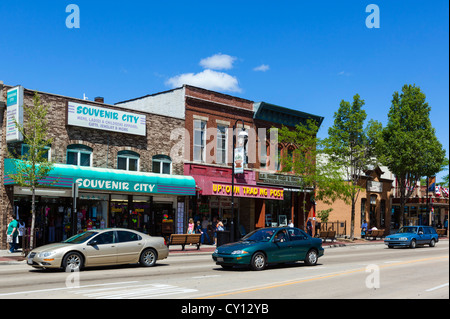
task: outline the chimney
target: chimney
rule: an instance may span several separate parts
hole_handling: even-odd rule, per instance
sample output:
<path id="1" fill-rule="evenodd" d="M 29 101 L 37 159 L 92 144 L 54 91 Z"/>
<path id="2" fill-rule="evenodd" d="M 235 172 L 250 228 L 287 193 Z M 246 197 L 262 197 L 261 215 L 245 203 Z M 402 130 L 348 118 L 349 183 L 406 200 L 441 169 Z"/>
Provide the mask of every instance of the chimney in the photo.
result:
<path id="1" fill-rule="evenodd" d="M 104 97 L 96 97 L 95 96 L 94 101 L 100 103 L 104 103 Z"/>

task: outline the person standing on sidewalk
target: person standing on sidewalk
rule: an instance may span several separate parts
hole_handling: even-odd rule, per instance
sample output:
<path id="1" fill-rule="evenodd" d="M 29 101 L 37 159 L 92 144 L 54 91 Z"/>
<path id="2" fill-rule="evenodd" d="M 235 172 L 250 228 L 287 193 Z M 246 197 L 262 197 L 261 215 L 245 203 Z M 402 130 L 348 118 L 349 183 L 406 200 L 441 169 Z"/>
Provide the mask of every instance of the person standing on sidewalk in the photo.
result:
<path id="1" fill-rule="evenodd" d="M 19 223 L 13 215 L 11 215 L 10 218 L 12 219 L 7 228 L 7 235 L 8 241 L 10 244 L 10 248 L 8 251 L 9 253 L 13 253 L 16 249 L 16 245 L 17 237 L 19 233 L 18 228 Z"/>

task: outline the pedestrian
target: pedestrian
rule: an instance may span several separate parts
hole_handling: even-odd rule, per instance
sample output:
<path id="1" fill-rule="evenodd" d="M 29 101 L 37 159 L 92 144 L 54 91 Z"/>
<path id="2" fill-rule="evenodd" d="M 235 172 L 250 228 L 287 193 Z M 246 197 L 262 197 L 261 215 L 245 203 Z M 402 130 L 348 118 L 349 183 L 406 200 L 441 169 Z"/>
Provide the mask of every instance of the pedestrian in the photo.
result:
<path id="1" fill-rule="evenodd" d="M 292 221 L 293 220 L 289 220 L 288 227 L 292 227 L 290 228 L 294 227 L 294 225 Z"/>
<path id="2" fill-rule="evenodd" d="M 221 220 L 219 219 L 217 220 L 216 229 L 214 234 L 215 242 L 216 247 L 217 245 L 217 232 L 225 231 L 224 230 L 224 226 Z"/>
<path id="3" fill-rule="evenodd" d="M 363 222 L 361 226 L 361 238 L 365 238 L 367 229 L 368 228 L 368 224 L 367 224 L 366 220 L 363 220 Z"/>
<path id="4" fill-rule="evenodd" d="M 311 218 L 309 218 L 307 222 L 307 229 L 308 235 L 312 236 L 312 227 Z"/>
<path id="5" fill-rule="evenodd" d="M 22 246 L 23 246 L 23 236 L 25 235 L 26 227 L 25 223 L 21 218 L 19 221 L 18 227 L 19 235 L 19 245 Z"/>
<path id="6" fill-rule="evenodd" d="M 187 234 L 194 234 L 195 230 L 194 229 L 195 226 L 193 218 L 190 218 L 189 221 L 188 225 Z"/>
<path id="7" fill-rule="evenodd" d="M 195 233 L 200 234 L 202 234 L 201 225 L 200 221 L 198 220 L 196 225 L 195 228 Z"/>
<path id="8" fill-rule="evenodd" d="M 202 230 L 201 243 L 205 243 L 205 237 L 207 240 L 206 244 L 207 242 L 208 244 L 211 242 L 210 238 L 208 234 L 208 230 L 209 222 L 206 216 L 204 216 L 201 224 Z"/>
<path id="9" fill-rule="evenodd" d="M 448 218 L 446 218 L 444 222 L 444 227 L 447 231 L 448 229 Z"/>
<path id="10" fill-rule="evenodd" d="M 8 251 L 9 253 L 13 253 L 16 249 L 17 242 L 17 237 L 19 233 L 18 228 L 19 224 L 14 215 L 10 215 L 11 220 L 7 228 L 7 241 L 10 245 L 10 249 Z"/>

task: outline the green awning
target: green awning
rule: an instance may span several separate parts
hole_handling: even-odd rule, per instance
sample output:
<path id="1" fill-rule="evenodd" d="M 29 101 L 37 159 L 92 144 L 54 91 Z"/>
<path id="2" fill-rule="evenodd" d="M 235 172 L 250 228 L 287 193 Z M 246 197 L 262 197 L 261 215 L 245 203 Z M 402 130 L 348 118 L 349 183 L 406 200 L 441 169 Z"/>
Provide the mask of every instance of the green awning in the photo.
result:
<path id="1" fill-rule="evenodd" d="M 73 183 L 77 183 L 80 190 L 95 190 L 121 192 L 179 195 L 195 195 L 195 181 L 193 177 L 189 176 L 185 176 L 137 172 L 113 169 L 87 167 L 59 164 L 55 164 L 48 177 L 42 180 L 40 184 L 53 187 L 60 187 L 71 188 Z M 5 159 L 4 182 L 5 185 L 15 185 L 14 181 L 9 175 L 18 173 L 11 159 Z"/>

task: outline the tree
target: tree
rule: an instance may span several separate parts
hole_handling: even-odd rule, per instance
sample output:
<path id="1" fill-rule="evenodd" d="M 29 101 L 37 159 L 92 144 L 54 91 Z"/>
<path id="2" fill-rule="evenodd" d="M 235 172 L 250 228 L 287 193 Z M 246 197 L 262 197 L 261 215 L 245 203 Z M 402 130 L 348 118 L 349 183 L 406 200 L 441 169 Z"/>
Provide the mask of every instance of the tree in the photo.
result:
<path id="1" fill-rule="evenodd" d="M 51 184 L 42 182 L 49 174 L 53 167 L 53 163 L 47 160 L 48 146 L 52 143 L 52 139 L 48 137 L 48 124 L 47 117 L 49 106 L 41 104 L 39 94 L 35 92 L 32 106 L 23 105 L 24 115 L 24 124 L 20 124 L 16 120 L 15 125 L 23 136 L 23 143 L 27 145 L 28 151 L 20 156 L 13 161 L 15 168 L 15 174 L 9 174 L 12 179 L 20 186 L 25 187 L 30 187 L 32 192 L 32 219 L 30 239 L 30 248 L 34 248 L 34 232 L 36 215 L 35 198 L 35 192 L 38 187 L 43 186 L 48 186 Z M 14 154 L 10 154 L 9 157 L 17 158 Z"/>
<path id="2" fill-rule="evenodd" d="M 359 194 L 361 190 L 361 179 L 365 177 L 365 173 L 367 169 L 377 164 L 375 156 L 375 152 L 380 130 L 382 126 L 379 122 L 371 120 L 364 129 L 364 123 L 367 116 L 363 108 L 365 101 L 360 99 L 360 97 L 357 93 L 353 98 L 353 103 L 342 100 L 339 109 L 334 115 L 334 124 L 328 129 L 328 136 L 324 141 L 324 152 L 328 158 L 328 162 L 341 168 L 342 176 L 341 175 L 342 187 L 340 196 L 347 202 L 351 202 L 351 217 L 350 238 L 354 239 L 355 219 L 355 209 Z"/>
<path id="3" fill-rule="evenodd" d="M 289 151 L 283 153 L 280 159 L 281 163 L 281 171 L 295 174 L 300 177 L 299 185 L 304 195 L 307 190 L 313 190 L 312 197 L 315 201 L 320 200 L 330 205 L 338 198 L 342 198 L 342 195 L 347 191 L 345 186 L 341 180 L 340 168 L 331 163 L 321 160 L 321 148 L 322 142 L 317 136 L 319 128 L 316 122 L 310 118 L 304 123 L 297 124 L 294 130 L 284 126 L 278 130 L 278 140 L 287 146 Z M 303 196 L 303 211 L 305 211 L 306 200 L 306 196 Z M 304 226 L 307 222 L 308 215 L 304 213 Z"/>
<path id="4" fill-rule="evenodd" d="M 404 208 L 407 201 L 412 195 L 417 184 L 421 177 L 433 176 L 441 170 L 445 159 L 445 151 L 435 135 L 435 130 L 432 126 L 429 116 L 431 108 L 426 101 L 426 96 L 420 89 L 414 85 L 404 85 L 401 93 L 396 91 L 393 95 L 392 104 L 388 114 L 388 122 L 386 127 L 382 131 L 381 138 L 377 147 L 380 161 L 395 175 L 398 183 L 400 198 L 400 226 L 404 225 Z"/>

